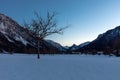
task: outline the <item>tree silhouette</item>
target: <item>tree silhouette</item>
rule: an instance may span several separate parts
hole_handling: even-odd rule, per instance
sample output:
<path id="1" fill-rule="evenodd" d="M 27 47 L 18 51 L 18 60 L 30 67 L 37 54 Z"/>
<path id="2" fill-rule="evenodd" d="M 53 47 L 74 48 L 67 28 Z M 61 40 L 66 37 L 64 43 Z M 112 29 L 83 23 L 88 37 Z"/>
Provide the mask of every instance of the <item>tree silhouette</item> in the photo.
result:
<path id="1" fill-rule="evenodd" d="M 35 19 L 32 19 L 31 23 L 29 24 L 28 25 L 25 21 L 24 23 L 24 27 L 31 31 L 35 36 L 37 39 L 37 50 L 38 58 L 37 56 L 38 60 L 40 57 L 39 53 L 40 55 L 40 44 L 44 38 L 50 35 L 57 34 L 62 34 L 64 29 L 68 28 L 68 26 L 62 27 L 60 27 L 57 25 L 56 16 L 57 15 L 56 12 L 50 13 L 51 12 L 47 12 L 47 14 L 45 18 L 44 18 L 40 16 L 39 15 L 36 11 L 35 14 Z"/>

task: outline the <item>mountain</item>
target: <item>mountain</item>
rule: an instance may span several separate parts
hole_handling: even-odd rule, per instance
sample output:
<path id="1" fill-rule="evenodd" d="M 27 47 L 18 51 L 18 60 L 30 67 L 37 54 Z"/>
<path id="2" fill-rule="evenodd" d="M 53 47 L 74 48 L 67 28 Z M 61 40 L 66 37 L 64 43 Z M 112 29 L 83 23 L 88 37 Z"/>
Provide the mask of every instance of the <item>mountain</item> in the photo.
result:
<path id="1" fill-rule="evenodd" d="M 78 47 L 76 44 L 75 44 L 73 44 L 70 48 L 69 46 L 69 51 L 73 51 L 79 48 Z"/>
<path id="2" fill-rule="evenodd" d="M 77 47 L 79 48 L 83 47 L 89 44 L 91 42 L 88 41 L 83 43 L 82 43 Z"/>
<path id="3" fill-rule="evenodd" d="M 33 34 L 28 30 L 25 28 L 21 26 L 16 22 L 9 17 L 5 16 L 5 15 L 0 13 L 0 51 L 3 52 L 3 51 L 10 52 L 25 53 L 35 53 L 37 51 L 36 40 L 37 39 L 34 34 Z M 46 52 L 55 52 L 59 51 L 58 49 L 44 40 L 42 40 L 40 45 L 40 49 L 43 53 Z"/>
<path id="4" fill-rule="evenodd" d="M 120 48 L 119 44 L 120 46 L 120 26 L 119 26 L 115 28 L 107 31 L 105 33 L 101 34 L 94 40 L 87 45 L 82 47 L 77 50 L 78 51 L 86 51 L 90 52 L 95 51 L 106 51 L 104 50 L 108 49 L 113 51 L 117 48 L 115 47 Z"/>
<path id="5" fill-rule="evenodd" d="M 69 48 L 69 46 L 64 46 L 64 47 L 67 51 Z"/>
<path id="6" fill-rule="evenodd" d="M 65 52 L 66 50 L 66 48 L 65 48 L 60 44 L 51 40 L 46 40 L 48 43 L 55 47 L 59 50 Z"/>
<path id="7" fill-rule="evenodd" d="M 77 46 L 78 45 L 74 44 L 70 47 L 69 46 L 69 50 L 73 51 L 77 51 L 76 50 L 89 44 L 90 42 L 88 40 L 87 42 L 81 43 L 81 44 Z"/>

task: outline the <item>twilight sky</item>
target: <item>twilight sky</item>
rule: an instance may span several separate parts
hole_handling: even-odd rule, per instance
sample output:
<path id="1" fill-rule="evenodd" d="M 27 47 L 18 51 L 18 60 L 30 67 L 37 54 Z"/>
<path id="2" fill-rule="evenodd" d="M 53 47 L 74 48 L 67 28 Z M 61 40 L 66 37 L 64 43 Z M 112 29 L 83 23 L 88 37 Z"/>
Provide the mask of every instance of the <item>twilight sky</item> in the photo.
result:
<path id="1" fill-rule="evenodd" d="M 69 24 L 71 25 L 70 28 L 66 29 L 63 35 L 53 35 L 46 38 L 49 39 L 50 39 L 60 43 L 64 46 L 68 45 L 69 46 L 73 44 L 75 44 L 79 45 L 79 44 L 87 41 L 91 41 L 95 39 L 98 35 L 104 32 L 109 29 L 115 28 L 116 26 L 120 25 L 120 0 L 0 0 L 0 13 L 2 13 L 10 17 L 16 21 L 20 24 L 22 24 L 25 19 L 28 22 L 32 19 L 34 15 L 34 11 L 38 11 L 44 17 L 47 11 L 53 12 L 55 11 L 59 13 L 59 15 L 55 17 L 57 17 L 58 24 L 61 26 L 64 26 Z"/>

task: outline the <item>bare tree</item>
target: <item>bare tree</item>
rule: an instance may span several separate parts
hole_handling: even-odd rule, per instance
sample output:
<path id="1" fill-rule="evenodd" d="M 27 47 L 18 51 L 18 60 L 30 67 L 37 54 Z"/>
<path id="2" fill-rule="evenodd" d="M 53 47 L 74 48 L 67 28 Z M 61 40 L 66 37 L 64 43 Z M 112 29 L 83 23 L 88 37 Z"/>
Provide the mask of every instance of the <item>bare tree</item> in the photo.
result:
<path id="1" fill-rule="evenodd" d="M 62 34 L 64 29 L 68 28 L 68 26 L 62 27 L 60 27 L 57 25 L 56 16 L 57 15 L 56 12 L 50 13 L 51 12 L 47 12 L 47 14 L 45 18 L 44 18 L 40 16 L 39 15 L 36 11 L 35 14 L 35 19 L 32 19 L 31 23 L 29 24 L 28 25 L 25 21 L 24 26 L 25 27 L 35 34 L 35 35 L 37 39 L 37 47 L 38 51 L 37 49 L 38 54 L 37 52 L 38 56 L 37 58 L 39 59 L 40 57 L 39 53 L 40 55 L 40 44 L 43 39 L 48 36 L 54 34 Z"/>

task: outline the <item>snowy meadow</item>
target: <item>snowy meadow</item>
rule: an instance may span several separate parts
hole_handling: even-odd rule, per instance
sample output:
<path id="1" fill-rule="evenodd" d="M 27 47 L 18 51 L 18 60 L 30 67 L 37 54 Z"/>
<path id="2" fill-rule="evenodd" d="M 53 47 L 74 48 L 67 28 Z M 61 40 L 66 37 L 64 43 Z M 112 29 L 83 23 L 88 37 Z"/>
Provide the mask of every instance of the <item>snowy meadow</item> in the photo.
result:
<path id="1" fill-rule="evenodd" d="M 111 56 L 107 56 L 99 55 L 101 56 L 96 55 L 92 56 L 94 55 L 41 55 L 39 60 L 36 57 L 36 55 L 18 54 L 8 55 L 10 54 L 1 54 L 0 57 L 0 80 L 120 80 L 119 73 L 120 75 L 120 58 L 118 57 Z"/>

